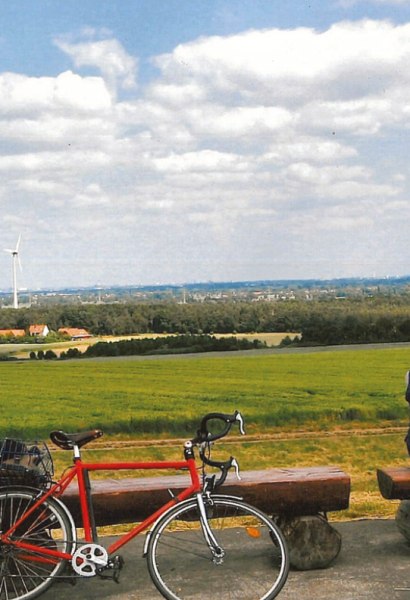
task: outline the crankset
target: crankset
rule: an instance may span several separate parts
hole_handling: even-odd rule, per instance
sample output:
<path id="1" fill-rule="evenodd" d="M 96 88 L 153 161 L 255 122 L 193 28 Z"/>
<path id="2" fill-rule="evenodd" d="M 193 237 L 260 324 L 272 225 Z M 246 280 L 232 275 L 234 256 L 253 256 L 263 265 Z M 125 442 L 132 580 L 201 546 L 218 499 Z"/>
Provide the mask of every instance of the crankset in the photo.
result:
<path id="1" fill-rule="evenodd" d="M 72 566 L 74 571 L 78 574 L 84 577 L 91 577 L 96 575 L 100 569 L 102 569 L 108 565 L 108 555 L 105 548 L 97 544 L 86 544 L 77 549 L 72 558 Z"/>
<path id="2" fill-rule="evenodd" d="M 97 544 L 85 544 L 74 553 L 72 560 L 72 566 L 74 571 L 79 575 L 85 577 L 91 577 L 97 575 L 104 579 L 111 579 L 117 583 L 119 583 L 120 572 L 124 564 L 123 558 L 119 555 L 109 558 L 105 548 Z"/>

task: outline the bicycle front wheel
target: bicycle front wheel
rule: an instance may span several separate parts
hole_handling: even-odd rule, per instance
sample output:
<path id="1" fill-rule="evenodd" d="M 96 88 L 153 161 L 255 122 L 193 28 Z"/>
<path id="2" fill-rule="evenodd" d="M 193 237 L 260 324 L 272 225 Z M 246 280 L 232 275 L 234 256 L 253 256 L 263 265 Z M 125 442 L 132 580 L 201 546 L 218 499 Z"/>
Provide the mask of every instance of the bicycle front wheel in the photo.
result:
<path id="1" fill-rule="evenodd" d="M 189 500 L 168 511 L 156 524 L 151 534 L 148 550 L 148 568 L 154 583 L 163 596 L 169 600 L 186 600 L 196 598 L 201 592 L 220 600 L 231 598 L 238 600 L 271 600 L 278 595 L 287 578 L 289 567 L 287 547 L 281 531 L 272 520 L 259 510 L 239 500 L 222 496 L 215 496 L 210 501 L 205 499 L 205 509 L 209 525 L 216 540 L 223 551 L 223 557 L 214 556 L 205 539 L 200 522 L 198 503 L 196 499 Z"/>
<path id="2" fill-rule="evenodd" d="M 73 536 L 71 524 L 64 510 L 57 502 L 50 498 L 45 501 L 27 517 L 25 516 L 38 499 L 38 491 L 27 489 L 8 490 L 4 487 L 0 492 L 0 531 L 4 534 L 19 521 L 23 519 L 17 528 L 9 537 L 12 542 L 31 544 L 40 550 L 44 548 L 62 552 L 71 552 L 73 545 Z M 4 542 L 0 542 L 0 600 L 29 600 L 36 597 L 47 589 L 51 584 L 54 578 L 61 575 L 66 564 L 65 560 L 43 555 L 41 553 Z"/>

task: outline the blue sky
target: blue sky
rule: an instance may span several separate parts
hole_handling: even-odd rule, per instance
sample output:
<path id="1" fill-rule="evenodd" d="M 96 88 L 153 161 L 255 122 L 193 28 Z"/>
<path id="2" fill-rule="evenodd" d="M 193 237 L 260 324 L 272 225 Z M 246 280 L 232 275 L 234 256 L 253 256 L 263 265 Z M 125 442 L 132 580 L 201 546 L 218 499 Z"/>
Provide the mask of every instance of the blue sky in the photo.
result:
<path id="1" fill-rule="evenodd" d="M 289 3 L 277 0 L 81 0 L 19 0 L 0 5 L 0 210 L 0 235 L 4 248 L 10 248 L 22 234 L 20 287 L 61 287 L 73 285 L 171 283 L 222 280 L 401 275 L 409 273 L 410 249 L 406 216 L 409 207 L 410 39 L 410 0 L 295 0 Z M 3 253 L 0 258 L 0 290 L 11 287 L 10 257 Z"/>
<path id="2" fill-rule="evenodd" d="M 3 3 L 0 8 L 1 28 L 2 70 L 9 70 L 36 76 L 58 74 L 64 67 L 69 68 L 71 63 L 63 56 L 56 54 L 52 41 L 55 35 L 79 33 L 84 27 L 100 30 L 107 29 L 121 42 L 128 52 L 139 57 L 148 73 L 150 56 L 170 51 L 179 44 L 188 42 L 201 36 L 230 35 L 250 29 L 311 27 L 323 29 L 340 20 L 369 18 L 392 19 L 398 23 L 407 21 L 410 17 L 410 4 L 406 2 L 374 2 L 370 1 L 346 2 L 315 0 L 294 0 L 287 2 L 280 0 L 96 0 L 57 2 L 53 0 L 18 0 L 12 3 Z"/>

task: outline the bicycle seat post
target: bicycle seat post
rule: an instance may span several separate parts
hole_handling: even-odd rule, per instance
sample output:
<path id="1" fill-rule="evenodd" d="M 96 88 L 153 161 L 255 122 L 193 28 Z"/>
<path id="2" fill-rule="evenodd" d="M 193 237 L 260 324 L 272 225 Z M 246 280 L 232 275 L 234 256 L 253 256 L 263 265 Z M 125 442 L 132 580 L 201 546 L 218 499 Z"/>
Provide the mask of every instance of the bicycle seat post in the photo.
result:
<path id="1" fill-rule="evenodd" d="M 81 454 L 79 446 L 77 444 L 73 444 L 72 449 L 73 447 L 73 452 L 74 462 L 81 459 Z"/>

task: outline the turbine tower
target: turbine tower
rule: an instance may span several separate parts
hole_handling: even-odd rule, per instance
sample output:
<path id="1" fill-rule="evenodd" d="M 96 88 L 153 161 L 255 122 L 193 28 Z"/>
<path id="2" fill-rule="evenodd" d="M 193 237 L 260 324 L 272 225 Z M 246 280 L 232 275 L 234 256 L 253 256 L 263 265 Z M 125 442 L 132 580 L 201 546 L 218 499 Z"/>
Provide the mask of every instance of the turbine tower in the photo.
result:
<path id="1" fill-rule="evenodd" d="M 17 276 L 17 262 L 21 271 L 21 265 L 19 255 L 19 249 L 21 238 L 21 234 L 20 234 L 15 248 L 14 250 L 10 249 L 5 249 L 5 251 L 11 254 L 12 258 L 13 285 L 13 308 L 18 309 L 18 299 Z"/>

